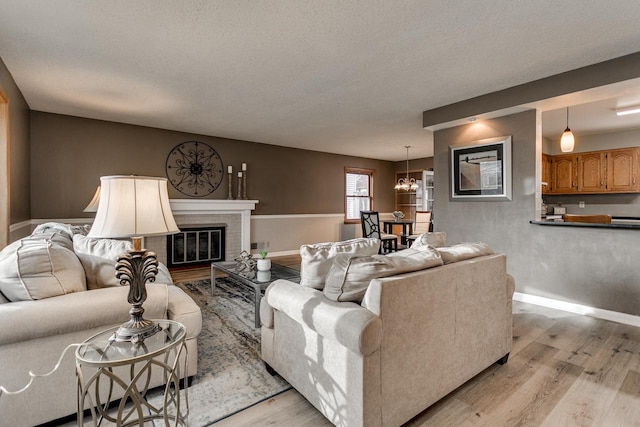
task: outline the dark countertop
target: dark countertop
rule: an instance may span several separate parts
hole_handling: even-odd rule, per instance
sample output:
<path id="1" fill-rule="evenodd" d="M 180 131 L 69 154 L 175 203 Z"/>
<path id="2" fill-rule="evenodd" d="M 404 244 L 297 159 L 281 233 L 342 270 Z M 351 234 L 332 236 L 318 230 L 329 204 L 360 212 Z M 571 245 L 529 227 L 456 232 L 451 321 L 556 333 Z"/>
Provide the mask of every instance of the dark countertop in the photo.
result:
<path id="1" fill-rule="evenodd" d="M 633 229 L 640 230 L 640 218 L 636 217 L 614 217 L 611 224 L 588 223 L 572 222 L 557 222 L 553 220 L 539 220 L 541 221 L 533 220 L 529 222 L 532 224 L 547 226 L 574 227 L 578 227 L 616 229 Z"/>

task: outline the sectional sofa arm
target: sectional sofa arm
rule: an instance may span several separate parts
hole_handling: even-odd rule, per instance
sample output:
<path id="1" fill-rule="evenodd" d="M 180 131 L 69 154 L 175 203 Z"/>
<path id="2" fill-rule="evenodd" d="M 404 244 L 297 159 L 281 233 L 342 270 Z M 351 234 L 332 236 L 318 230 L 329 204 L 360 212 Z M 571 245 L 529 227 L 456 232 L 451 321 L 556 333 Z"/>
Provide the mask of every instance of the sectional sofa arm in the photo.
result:
<path id="1" fill-rule="evenodd" d="M 202 325 L 202 315 L 200 307 L 195 303 L 193 299 L 177 286 L 173 285 L 167 285 L 168 298 L 167 313 L 167 319 L 179 322 L 185 326 L 187 334 L 187 339 L 196 338 L 201 331 Z"/>
<path id="2" fill-rule="evenodd" d="M 357 354 L 364 356 L 370 355 L 379 349 L 382 337 L 382 323 L 380 318 L 358 304 L 346 302 L 335 302 L 325 298 L 322 292 L 285 280 L 276 280 L 269 286 L 262 301 L 261 314 L 265 327 L 273 326 L 273 314 L 271 310 L 280 311 L 298 323 L 314 331 L 325 338 L 338 342 Z"/>

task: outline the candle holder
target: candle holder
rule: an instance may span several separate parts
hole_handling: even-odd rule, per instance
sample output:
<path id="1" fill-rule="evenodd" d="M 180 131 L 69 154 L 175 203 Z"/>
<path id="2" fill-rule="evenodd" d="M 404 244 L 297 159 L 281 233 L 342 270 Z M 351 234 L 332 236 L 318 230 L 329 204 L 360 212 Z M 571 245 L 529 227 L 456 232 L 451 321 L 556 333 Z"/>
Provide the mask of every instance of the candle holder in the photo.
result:
<path id="1" fill-rule="evenodd" d="M 227 200 L 233 200 L 234 198 L 232 192 L 233 194 L 232 186 L 233 176 L 232 172 L 228 173 L 228 191 Z"/>
<path id="2" fill-rule="evenodd" d="M 246 200 L 247 198 L 247 174 L 246 170 L 242 172 L 242 199 Z"/>
<path id="3" fill-rule="evenodd" d="M 238 176 L 237 197 L 235 197 L 239 200 L 242 199 L 242 192 L 241 194 L 242 186 L 242 177 L 243 173 L 239 171 Z"/>

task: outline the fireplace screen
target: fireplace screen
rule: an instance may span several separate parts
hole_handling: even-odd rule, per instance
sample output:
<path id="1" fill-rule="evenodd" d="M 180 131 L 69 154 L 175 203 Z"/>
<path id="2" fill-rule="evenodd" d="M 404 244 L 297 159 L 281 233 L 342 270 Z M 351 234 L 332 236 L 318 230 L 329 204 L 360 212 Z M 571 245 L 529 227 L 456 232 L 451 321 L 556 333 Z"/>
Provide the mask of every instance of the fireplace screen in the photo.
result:
<path id="1" fill-rule="evenodd" d="M 213 227 L 195 228 L 181 228 L 181 232 L 167 236 L 167 261 L 168 267 L 193 266 L 204 265 L 214 261 L 225 261 L 225 226 L 211 226 Z"/>

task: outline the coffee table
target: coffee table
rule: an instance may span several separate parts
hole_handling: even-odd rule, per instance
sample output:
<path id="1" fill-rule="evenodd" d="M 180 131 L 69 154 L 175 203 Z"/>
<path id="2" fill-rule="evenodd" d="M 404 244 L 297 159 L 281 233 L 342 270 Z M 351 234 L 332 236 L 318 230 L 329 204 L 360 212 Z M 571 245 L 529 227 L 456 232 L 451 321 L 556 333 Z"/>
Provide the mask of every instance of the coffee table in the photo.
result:
<path id="1" fill-rule="evenodd" d="M 264 290 L 274 281 L 280 279 L 285 279 L 296 283 L 300 283 L 300 272 L 294 269 L 281 265 L 272 262 L 270 271 L 258 271 L 254 270 L 240 271 L 237 263 L 233 261 L 224 261 L 222 262 L 213 262 L 211 265 L 211 291 L 213 294 L 216 284 L 216 280 L 215 276 L 216 270 L 219 270 L 240 283 L 250 288 L 254 291 L 255 295 L 254 302 L 255 300 L 255 328 L 261 327 L 260 314 L 260 303 Z"/>

